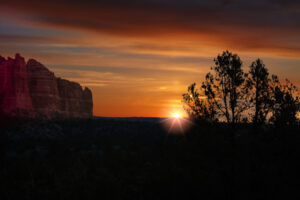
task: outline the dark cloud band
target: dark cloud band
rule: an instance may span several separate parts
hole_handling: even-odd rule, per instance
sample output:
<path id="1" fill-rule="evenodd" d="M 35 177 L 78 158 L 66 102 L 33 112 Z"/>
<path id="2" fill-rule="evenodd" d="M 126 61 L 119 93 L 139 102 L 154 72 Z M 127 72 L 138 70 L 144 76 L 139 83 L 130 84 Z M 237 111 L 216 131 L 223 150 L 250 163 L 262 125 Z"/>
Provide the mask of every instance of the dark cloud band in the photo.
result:
<path id="1" fill-rule="evenodd" d="M 298 55 L 300 46 L 300 5 L 299 1 L 293 0 L 254 0 L 250 1 L 242 0 L 189 0 L 183 1 L 159 0 L 135 1 L 113 0 L 108 1 L 84 0 L 43 1 L 31 0 L 25 1 L 9 0 L 0 0 L 1 3 L 6 9 L 21 12 L 31 17 L 31 19 L 42 24 L 47 25 L 58 26 L 62 28 L 73 28 L 90 31 L 122 37 L 135 37 L 150 38 L 157 37 L 192 38 L 199 41 L 206 41 L 211 40 L 211 43 L 220 43 L 221 46 L 237 47 L 243 49 L 274 49 L 285 49 Z M 292 37 L 292 41 L 288 39 Z"/>

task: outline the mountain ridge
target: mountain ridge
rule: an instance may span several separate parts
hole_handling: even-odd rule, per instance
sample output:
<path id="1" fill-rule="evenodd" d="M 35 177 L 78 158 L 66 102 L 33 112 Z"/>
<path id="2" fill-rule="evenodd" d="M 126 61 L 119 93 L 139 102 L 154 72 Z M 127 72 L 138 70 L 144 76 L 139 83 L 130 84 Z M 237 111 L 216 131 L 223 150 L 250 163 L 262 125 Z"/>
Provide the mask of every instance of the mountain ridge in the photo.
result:
<path id="1" fill-rule="evenodd" d="M 55 76 L 55 74 L 48 69 L 43 64 L 33 59 L 29 59 L 26 63 L 24 58 L 20 54 L 16 54 L 14 59 L 9 57 L 6 59 L 0 55 L 0 117 L 35 118 L 44 118 L 48 119 L 59 118 L 91 118 L 93 115 L 93 106 L 92 93 L 90 89 L 86 87 L 84 88 L 78 83 L 63 79 Z"/>

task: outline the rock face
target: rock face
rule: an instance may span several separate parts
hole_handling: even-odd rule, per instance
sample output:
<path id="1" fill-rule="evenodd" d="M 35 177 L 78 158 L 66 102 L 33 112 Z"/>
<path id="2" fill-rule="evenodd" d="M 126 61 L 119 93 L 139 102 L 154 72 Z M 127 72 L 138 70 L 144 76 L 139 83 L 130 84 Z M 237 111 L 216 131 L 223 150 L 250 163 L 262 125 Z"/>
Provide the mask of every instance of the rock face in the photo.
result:
<path id="1" fill-rule="evenodd" d="M 83 88 L 77 83 L 62 79 L 57 77 L 43 65 L 35 60 L 31 59 L 26 63 L 23 57 L 16 53 L 15 59 L 10 58 L 6 59 L 0 56 L 0 117 L 42 118 L 52 119 L 57 117 L 64 118 L 91 118 L 93 115 L 93 104 L 91 91 L 87 88 Z"/>

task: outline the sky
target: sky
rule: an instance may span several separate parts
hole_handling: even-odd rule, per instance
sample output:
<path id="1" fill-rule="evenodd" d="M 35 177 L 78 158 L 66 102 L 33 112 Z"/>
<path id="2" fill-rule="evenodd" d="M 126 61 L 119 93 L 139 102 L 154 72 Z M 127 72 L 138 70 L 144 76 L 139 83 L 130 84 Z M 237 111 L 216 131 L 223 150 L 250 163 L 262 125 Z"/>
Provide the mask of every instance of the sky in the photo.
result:
<path id="1" fill-rule="evenodd" d="M 228 50 L 238 54 L 243 62 L 243 69 L 247 71 L 252 61 L 261 58 L 271 74 L 277 74 L 281 78 L 288 78 L 299 87 L 300 83 L 300 0 L 294 0 L 144 0 L 106 0 L 102 1 L 92 0 L 54 0 L 50 1 L 30 0 L 0 0 L 0 55 L 13 57 L 18 52 L 27 59 L 34 58 L 46 66 L 58 76 L 67 79 L 78 82 L 83 86 L 89 87 L 93 91 L 94 116 L 145 117 L 166 117 L 175 112 L 183 113 L 181 99 L 188 86 L 194 82 L 200 84 L 213 64 L 213 59 L 224 50 Z"/>

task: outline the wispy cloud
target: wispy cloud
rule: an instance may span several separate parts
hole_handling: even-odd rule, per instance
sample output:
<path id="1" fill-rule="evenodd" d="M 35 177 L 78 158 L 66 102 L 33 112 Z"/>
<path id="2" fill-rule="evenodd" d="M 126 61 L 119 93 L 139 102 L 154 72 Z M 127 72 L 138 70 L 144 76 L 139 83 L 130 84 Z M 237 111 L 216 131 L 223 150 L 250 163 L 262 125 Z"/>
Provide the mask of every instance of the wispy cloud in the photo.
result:
<path id="1" fill-rule="evenodd" d="M 287 0 L 289 1 L 271 0 L 238 1 L 232 0 L 227 1 L 219 0 L 212 1 L 207 0 L 195 1 L 191 0 L 185 1 L 156 1 L 152 0 L 131 2 L 119 0 L 105 1 L 55 1 L 49 1 L 41 3 L 35 0 L 21 1 L 12 0 L 0 2 L 8 13 L 10 9 L 27 15 L 32 21 L 42 26 L 55 27 L 59 27 L 63 29 L 73 29 L 90 31 L 95 33 L 106 34 L 117 37 L 153 39 L 161 40 L 170 38 L 179 40 L 186 39 L 192 39 L 205 46 L 212 46 L 223 47 L 230 46 L 239 50 L 260 51 L 268 51 L 279 54 L 283 53 L 286 55 L 299 56 L 299 44 L 300 26 L 299 1 Z M 281 38 L 292 37 L 296 38 L 297 43 L 291 43 Z M 161 47 L 154 47 L 164 51 Z"/>

